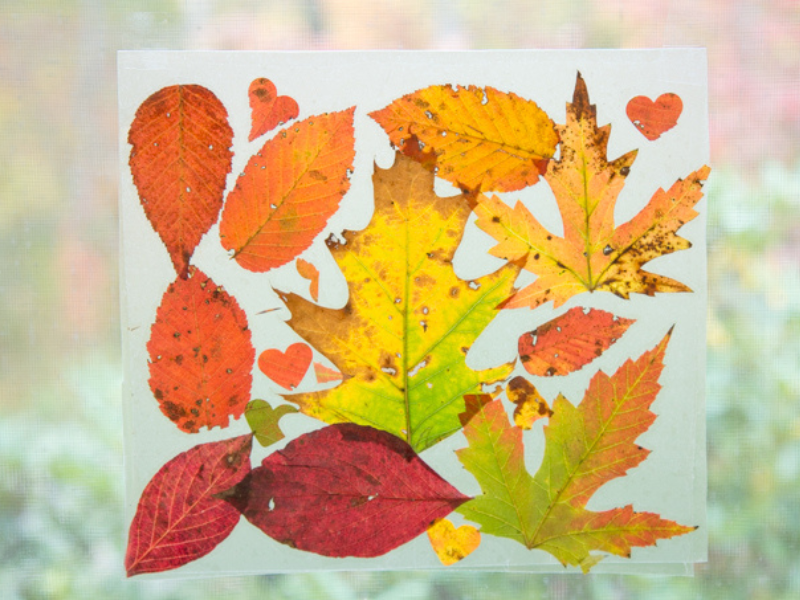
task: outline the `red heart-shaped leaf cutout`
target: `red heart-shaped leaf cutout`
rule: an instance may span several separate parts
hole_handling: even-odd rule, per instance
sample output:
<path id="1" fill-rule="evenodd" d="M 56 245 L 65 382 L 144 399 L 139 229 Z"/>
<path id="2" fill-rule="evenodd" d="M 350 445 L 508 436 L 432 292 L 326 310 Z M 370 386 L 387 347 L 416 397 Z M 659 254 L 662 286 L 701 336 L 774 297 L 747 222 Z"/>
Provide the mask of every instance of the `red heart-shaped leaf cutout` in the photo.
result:
<path id="1" fill-rule="evenodd" d="M 249 142 L 269 131 L 277 126 L 297 117 L 299 113 L 299 108 L 297 102 L 289 96 L 278 96 L 276 87 L 268 78 L 258 78 L 251 83 L 248 94 L 251 111 L 251 131 L 249 137 Z"/>
<path id="2" fill-rule="evenodd" d="M 261 353 L 258 360 L 258 365 L 262 372 L 273 381 L 286 389 L 292 390 L 298 386 L 304 377 L 312 361 L 313 353 L 311 347 L 299 341 L 289 346 L 285 352 L 275 349 L 268 349 Z"/>
<path id="3" fill-rule="evenodd" d="M 637 129 L 649 140 L 657 140 L 661 134 L 676 126 L 683 107 L 682 100 L 678 95 L 671 93 L 665 93 L 658 97 L 655 102 L 644 96 L 638 96 L 630 100 L 627 105 L 626 112 L 628 117 Z"/>

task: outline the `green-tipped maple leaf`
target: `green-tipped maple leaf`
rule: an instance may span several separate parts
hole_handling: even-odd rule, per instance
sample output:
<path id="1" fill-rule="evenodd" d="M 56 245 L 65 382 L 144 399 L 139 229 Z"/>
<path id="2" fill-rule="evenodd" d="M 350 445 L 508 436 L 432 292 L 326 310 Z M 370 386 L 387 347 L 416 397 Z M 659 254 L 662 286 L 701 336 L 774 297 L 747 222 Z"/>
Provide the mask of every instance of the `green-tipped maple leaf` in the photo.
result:
<path id="1" fill-rule="evenodd" d="M 545 428 L 545 453 L 541 467 L 533 477 L 525 469 L 522 429 L 511 426 L 500 400 L 474 399 L 466 410 L 474 415 L 463 430 L 470 446 L 457 452 L 460 461 L 479 481 L 483 494 L 457 508 L 465 517 L 480 524 L 483 533 L 511 538 L 531 549 L 537 548 L 549 552 L 565 565 L 579 566 L 586 572 L 601 559 L 594 550 L 629 557 L 632 546 L 653 546 L 657 540 L 684 534 L 694 530 L 651 513 L 637 513 L 629 506 L 598 512 L 587 510 L 585 505 L 599 487 L 612 479 L 623 476 L 646 458 L 649 452 L 635 443 L 636 438 L 647 430 L 656 417 L 649 409 L 660 388 L 658 379 L 663 368 L 663 358 L 669 338 L 669 333 L 658 345 L 635 361 L 629 360 L 611 377 L 599 371 L 594 377 L 582 402 L 576 408 L 561 395 L 556 399 L 549 425 Z"/>
<path id="2" fill-rule="evenodd" d="M 288 324 L 308 342 L 329 358 L 345 377 L 341 385 L 329 390 L 285 396 L 305 413 L 329 423 L 352 422 L 385 430 L 407 441 L 418 453 L 461 428 L 459 413 L 464 411 L 463 395 L 481 392 L 481 386 L 507 377 L 513 366 L 509 364 L 479 372 L 466 367 L 465 358 L 471 344 L 497 314 L 495 306 L 510 294 L 519 269 L 512 264 L 473 282 L 456 277 L 451 263 L 470 214 L 470 206 L 462 194 L 442 198 L 433 193 L 434 173 L 399 153 L 391 169 L 376 168 L 374 175 L 375 213 L 369 226 L 360 232 L 345 232 L 345 243 L 328 242 L 333 255 L 349 284 L 350 299 L 340 310 L 323 308 L 292 294 L 283 297 L 293 316 Z"/>
<path id="3" fill-rule="evenodd" d="M 611 125 L 597 127 L 595 106 L 590 104 L 586 85 L 579 73 L 572 103 L 567 105 L 567 123 L 557 127 L 561 142 L 560 160 L 551 160 L 544 176 L 555 196 L 564 226 L 563 238 L 546 230 L 519 201 L 513 209 L 495 196 L 480 198 L 476 209 L 477 225 L 499 242 L 490 252 L 495 256 L 514 261 L 525 260 L 524 268 L 538 276 L 535 281 L 517 292 L 502 305 L 506 308 L 535 307 L 553 299 L 556 308 L 574 295 L 587 291 L 607 291 L 627 299 L 630 293 L 653 295 L 657 292 L 689 292 L 691 288 L 670 278 L 642 270 L 642 265 L 658 257 L 691 247 L 691 243 L 676 234 L 678 229 L 698 215 L 693 208 L 702 197 L 702 183 L 711 171 L 706 165 L 672 185 L 668 191 L 658 189 L 649 202 L 633 219 L 615 228 L 614 213 L 616 201 L 637 154 L 635 150 L 609 162 L 606 155 Z"/>

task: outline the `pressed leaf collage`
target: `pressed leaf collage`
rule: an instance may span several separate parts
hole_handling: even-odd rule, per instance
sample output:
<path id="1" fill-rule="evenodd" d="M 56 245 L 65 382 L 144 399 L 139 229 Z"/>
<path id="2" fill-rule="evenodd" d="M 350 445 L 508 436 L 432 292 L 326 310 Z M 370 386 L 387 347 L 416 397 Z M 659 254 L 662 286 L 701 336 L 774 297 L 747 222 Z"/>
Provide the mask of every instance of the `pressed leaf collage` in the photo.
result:
<path id="1" fill-rule="evenodd" d="M 591 293 L 607 292 L 629 303 L 632 294 L 693 293 L 687 283 L 642 269 L 647 262 L 692 246 L 677 230 L 694 218 L 710 168 L 700 165 L 665 190 L 653 188 L 632 220 L 615 223 L 616 202 L 636 167 L 637 149 L 609 159 L 610 125 L 600 125 L 585 78 L 578 72 L 563 124 L 533 99 L 494 86 L 437 84 L 409 91 L 374 111 L 357 105 L 312 115 L 289 92 L 291 80 L 268 73 L 241 90 L 240 103 L 250 107 L 250 127 L 236 131 L 224 105 L 211 89 L 189 82 L 164 87 L 142 101 L 128 127 L 129 171 L 141 208 L 175 270 L 149 326 L 146 348 L 150 404 L 185 442 L 185 451 L 165 459 L 143 490 L 131 523 L 125 565 L 129 576 L 171 570 L 209 554 L 238 527 L 254 527 L 287 552 L 374 560 L 419 538 L 429 540 L 429 558 L 447 567 L 466 559 L 489 565 L 496 556 L 480 556 L 487 539 L 549 553 L 563 565 L 588 571 L 605 556 L 630 557 L 634 549 L 693 532 L 696 527 L 633 505 L 586 508 L 597 490 L 643 463 L 650 452 L 636 442 L 658 418 L 650 408 L 659 396 L 673 329 L 660 331 L 658 344 L 634 356 L 627 353 L 626 338 L 644 320 L 598 308 Z M 631 99 L 626 114 L 647 143 L 659 143 L 680 126 L 681 98 L 667 93 L 653 103 L 645 96 Z M 201 245 L 230 261 L 277 303 L 260 312 L 249 311 L 208 269 L 196 250 Z M 492 363 L 474 369 L 473 349 L 482 334 L 513 309 L 536 326 L 508 341 L 516 356 L 498 353 Z M 458 258 L 468 234 L 492 240 L 493 270 L 471 279 L 460 274 Z M 372 216 L 365 227 L 352 231 L 331 224 L 356 183 L 371 191 Z M 383 151 L 392 148 L 393 162 L 367 171 L 355 165 L 362 120 L 383 133 Z M 551 189 L 564 230 L 553 232 L 536 219 L 537 207 L 520 200 L 512 207 L 507 200 L 533 186 Z M 475 484 L 469 493 L 425 456 L 443 447 Z M 337 307 L 327 301 L 328 271 L 334 263 L 347 286 L 347 299 Z M 552 386 L 580 376 L 589 382 L 581 398 L 549 393 Z M 539 468 L 529 472 L 524 446 L 543 434 L 544 455 Z M 270 343 L 260 328 L 280 320 L 293 341 Z M 610 376 L 593 364 L 613 350 L 615 355 Z M 553 317 L 538 318 L 536 309 L 552 301 Z M 251 147 L 250 157 L 237 162 L 233 148 Z M 211 441 L 218 429 L 231 431 L 225 440 Z M 277 271 L 293 274 L 274 281 L 268 278 Z"/>

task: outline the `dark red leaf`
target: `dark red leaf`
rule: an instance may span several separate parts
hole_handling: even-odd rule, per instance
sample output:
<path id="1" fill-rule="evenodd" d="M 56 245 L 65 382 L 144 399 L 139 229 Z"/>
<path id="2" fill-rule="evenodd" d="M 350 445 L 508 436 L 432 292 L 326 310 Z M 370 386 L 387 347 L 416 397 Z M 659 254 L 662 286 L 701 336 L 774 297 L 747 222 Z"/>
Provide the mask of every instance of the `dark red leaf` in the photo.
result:
<path id="1" fill-rule="evenodd" d="M 230 416 L 239 419 L 249 400 L 255 354 L 245 313 L 234 299 L 202 272 L 192 267 L 187 280 L 179 278 L 169 286 L 161 301 L 147 346 L 150 359 L 150 387 L 164 414 L 185 432 L 196 433 L 201 427 L 228 426 Z"/>
<path id="2" fill-rule="evenodd" d="M 444 517 L 468 499 L 445 481 L 420 459 L 407 443 L 389 433 L 350 423 L 341 423 L 303 435 L 268 457 L 238 486 L 226 495 L 229 502 L 244 514 L 245 518 L 274 539 L 289 546 L 331 557 L 372 557 L 382 555 L 420 535 L 438 518 Z"/>
<path id="3" fill-rule="evenodd" d="M 176 568 L 207 554 L 229 535 L 238 522 L 240 514 L 229 504 L 213 496 L 239 483 L 250 471 L 250 454 L 252 443 L 252 434 L 223 441 L 198 445 L 167 462 L 150 481 L 142 494 L 130 528 L 125 563 L 128 576 L 150 572 L 158 572 Z"/>

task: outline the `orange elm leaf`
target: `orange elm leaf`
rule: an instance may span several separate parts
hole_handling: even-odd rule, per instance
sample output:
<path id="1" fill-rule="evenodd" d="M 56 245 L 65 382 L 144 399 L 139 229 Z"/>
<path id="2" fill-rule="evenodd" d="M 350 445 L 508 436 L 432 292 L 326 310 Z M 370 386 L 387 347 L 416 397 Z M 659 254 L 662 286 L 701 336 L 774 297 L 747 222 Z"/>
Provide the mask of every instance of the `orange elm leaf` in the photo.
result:
<path id="1" fill-rule="evenodd" d="M 162 298 L 147 346 L 150 359 L 149 369 L 150 373 L 149 385 L 163 413 L 183 431 L 195 434 L 202 427 L 228 427 L 229 416 L 239 419 L 249 399 L 255 353 L 245 314 L 234 298 L 198 269 L 191 267 L 186 279 L 179 278 L 170 285 Z"/>
<path id="2" fill-rule="evenodd" d="M 277 349 L 269 349 L 262 352 L 258 359 L 258 365 L 261 371 L 277 384 L 286 389 L 291 390 L 299 386 L 307 371 L 312 361 L 313 353 L 311 347 L 304 343 L 298 342 L 291 345 L 283 352 Z"/>
<path id="3" fill-rule="evenodd" d="M 339 207 L 340 201 L 351 185 L 347 174 L 353 169 L 354 152 L 353 107 L 343 111 L 311 117 L 284 129 L 267 141 L 259 152 L 251 158 L 227 198 L 220 225 L 220 236 L 223 247 L 231 252 L 239 265 L 251 271 L 264 272 L 289 262 L 309 247 Z"/>
<path id="4" fill-rule="evenodd" d="M 431 168 L 434 156 L 438 175 L 463 189 L 489 191 L 515 191 L 534 184 L 545 171 L 558 143 L 558 136 L 549 117 L 532 101 L 488 87 L 434 85 L 403 96 L 384 108 L 369 114 L 388 134 L 393 145 L 406 155 Z"/>
<path id="5" fill-rule="evenodd" d="M 480 544 L 481 539 L 479 531 L 470 525 L 463 525 L 456 529 L 450 520 L 443 518 L 437 520 L 428 528 L 427 533 L 432 547 L 443 565 L 449 566 L 458 562 L 473 552 Z"/>
<path id="6" fill-rule="evenodd" d="M 599 356 L 622 336 L 634 320 L 617 317 L 608 312 L 597 309 L 590 309 L 586 313 L 582 307 L 575 307 L 564 314 L 519 337 L 518 349 L 522 364 L 528 373 L 537 376 L 559 376 L 568 374 L 581 368 Z"/>
<path id="7" fill-rule="evenodd" d="M 678 229 L 698 215 L 694 208 L 702 197 L 702 184 L 711 171 L 706 165 L 676 183 L 666 192 L 659 189 L 636 217 L 619 227 L 615 227 L 614 214 L 617 199 L 636 156 L 635 150 L 609 162 L 606 155 L 611 126 L 597 127 L 595 106 L 590 104 L 586 85 L 579 73 L 572 103 L 567 105 L 567 124 L 556 126 L 562 143 L 559 160 L 551 160 L 544 176 L 556 199 L 564 228 L 564 236 L 558 236 L 546 230 L 519 201 L 513 209 L 495 196 L 480 196 L 475 210 L 478 217 L 477 225 L 497 240 L 498 244 L 490 251 L 492 255 L 512 261 L 524 261 L 524 268 L 538 276 L 534 282 L 520 290 L 500 305 L 504 308 L 535 307 L 552 300 L 556 308 L 573 296 L 586 291 L 609 291 L 626 300 L 632 292 L 653 296 L 656 292 L 690 292 L 687 286 L 670 278 L 644 271 L 642 265 L 656 258 L 691 247 L 691 243 L 677 234 Z"/>
<path id="8" fill-rule="evenodd" d="M 599 371 L 593 378 L 583 400 L 577 407 L 560 395 L 554 404 L 554 413 L 545 429 L 545 453 L 539 471 L 532 477 L 525 468 L 522 429 L 511 426 L 501 402 L 497 400 L 481 406 L 463 430 L 469 447 L 456 451 L 459 459 L 478 481 L 484 493 L 456 509 L 465 517 L 481 525 L 483 533 L 511 538 L 531 549 L 537 548 L 549 552 L 565 565 L 579 566 L 586 572 L 603 556 L 591 552 L 601 551 L 629 557 L 631 547 L 652 545 L 658 540 L 684 534 L 695 530 L 649 513 L 634 513 L 631 507 L 600 512 L 586 510 L 586 504 L 599 487 L 613 479 L 621 476 L 644 460 L 649 452 L 635 443 L 636 438 L 647 430 L 656 417 L 649 409 L 660 388 L 658 382 L 670 333 L 657 346 L 634 361 L 629 360 L 610 377 Z"/>
<path id="9" fill-rule="evenodd" d="M 297 549 L 333 557 L 372 557 L 384 554 L 420 535 L 437 519 L 445 516 L 468 499 L 433 471 L 406 442 L 386 432 L 350 423 L 340 423 L 302 435 L 268 457 L 238 485 L 225 494 L 226 499 L 254 525 L 277 541 Z"/>
<path id="10" fill-rule="evenodd" d="M 251 129 L 248 140 L 252 141 L 256 138 L 275 128 L 278 124 L 283 124 L 299 116 L 299 108 L 297 103 L 291 96 L 278 96 L 274 83 L 265 78 L 257 78 L 251 83 L 248 93 L 251 110 Z"/>
<path id="11" fill-rule="evenodd" d="M 319 287 L 319 278 L 320 274 L 318 269 L 311 263 L 303 259 L 297 259 L 297 269 L 299 274 L 304 278 L 310 280 L 310 295 L 314 301 L 318 301 Z"/>
<path id="12" fill-rule="evenodd" d="M 141 496 L 129 532 L 125 563 L 127 576 L 173 569 L 206 555 L 232 532 L 241 515 L 226 502 L 213 496 L 238 484 L 250 471 L 251 434 L 231 439 L 198 445 L 167 462 L 148 483 Z"/>
<path id="13" fill-rule="evenodd" d="M 653 141 L 659 138 L 661 134 L 676 126 L 683 107 L 682 100 L 678 95 L 671 93 L 665 93 L 658 97 L 654 103 L 647 96 L 638 96 L 630 100 L 626 107 L 626 114 L 635 127 L 649 140 Z"/>
<path id="14" fill-rule="evenodd" d="M 128 141 L 132 146 L 129 165 L 145 214 L 164 243 L 179 276 L 186 278 L 190 259 L 201 238 L 216 221 L 223 202 L 223 194 L 232 161 L 231 147 L 233 132 L 228 123 L 225 107 L 211 91 L 198 85 L 178 85 L 163 88 L 145 100 L 138 109 L 129 131 Z"/>

